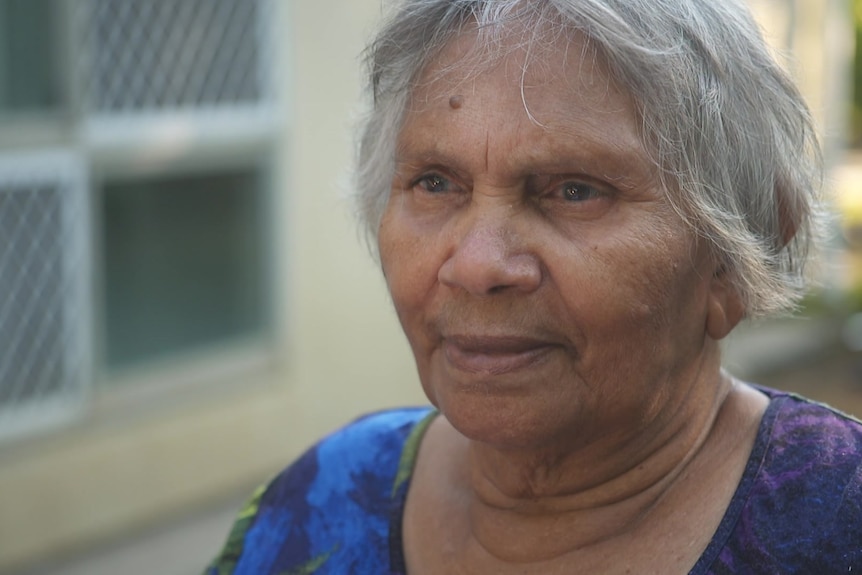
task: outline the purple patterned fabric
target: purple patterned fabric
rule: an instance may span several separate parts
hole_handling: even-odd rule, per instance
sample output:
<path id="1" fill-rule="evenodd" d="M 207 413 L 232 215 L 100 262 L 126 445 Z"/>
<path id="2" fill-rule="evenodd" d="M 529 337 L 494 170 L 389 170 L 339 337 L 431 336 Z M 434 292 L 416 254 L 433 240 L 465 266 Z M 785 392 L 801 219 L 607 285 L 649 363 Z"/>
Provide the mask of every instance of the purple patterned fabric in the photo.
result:
<path id="1" fill-rule="evenodd" d="M 428 408 L 390 411 L 366 417 L 327 437 L 281 474 L 249 504 L 236 523 L 224 551 L 206 571 L 211 575 L 243 574 L 372 573 L 406 574 L 401 548 L 401 519 L 414 460 L 424 429 L 431 417 Z M 762 388 L 771 399 L 741 481 L 715 535 L 689 575 L 757 574 L 761 575 L 862 573 L 862 422 L 800 397 Z"/>
<path id="2" fill-rule="evenodd" d="M 862 425 L 859 421 L 797 396 L 761 388 L 771 399 L 743 477 L 713 540 L 692 571 L 691 575 L 758 574 L 822 574 L 862 572 Z"/>

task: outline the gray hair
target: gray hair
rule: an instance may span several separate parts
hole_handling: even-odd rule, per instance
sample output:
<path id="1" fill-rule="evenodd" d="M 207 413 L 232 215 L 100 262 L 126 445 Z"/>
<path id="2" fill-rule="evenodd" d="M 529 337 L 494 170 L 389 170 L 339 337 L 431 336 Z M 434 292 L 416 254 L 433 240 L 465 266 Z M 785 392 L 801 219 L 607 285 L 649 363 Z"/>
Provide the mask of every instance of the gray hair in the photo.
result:
<path id="1" fill-rule="evenodd" d="M 410 96 L 422 72 L 450 40 L 469 26 L 474 26 L 487 53 L 494 50 L 495 40 L 515 19 L 533 30 L 541 28 L 560 38 L 582 35 L 607 64 L 613 79 L 630 92 L 640 115 L 645 148 L 653 155 L 672 205 L 708 244 L 731 278 L 750 318 L 792 309 L 806 285 L 804 268 L 812 242 L 818 231 L 822 160 L 811 116 L 797 88 L 771 56 L 758 27 L 742 0 L 402 0 L 367 52 L 373 105 L 362 130 L 356 176 L 359 217 L 373 241 L 386 204 L 394 171 L 395 146 Z M 535 35 L 522 41 L 535 42 Z"/>

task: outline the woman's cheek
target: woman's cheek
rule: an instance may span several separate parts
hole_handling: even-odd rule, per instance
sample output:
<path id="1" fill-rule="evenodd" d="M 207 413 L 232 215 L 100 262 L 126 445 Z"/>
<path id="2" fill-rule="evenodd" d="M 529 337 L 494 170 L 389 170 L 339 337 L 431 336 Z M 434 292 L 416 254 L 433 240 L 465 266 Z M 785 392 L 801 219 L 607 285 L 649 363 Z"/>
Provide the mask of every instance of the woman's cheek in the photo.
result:
<path id="1" fill-rule="evenodd" d="M 422 306 L 423 294 L 429 290 L 424 284 L 433 281 L 433 275 L 427 260 L 429 256 L 427 246 L 423 246 L 420 238 L 410 225 L 404 225 L 404 219 L 390 214 L 384 217 L 380 227 L 379 244 L 381 263 L 388 288 L 403 326 L 407 331 L 411 311 Z"/>

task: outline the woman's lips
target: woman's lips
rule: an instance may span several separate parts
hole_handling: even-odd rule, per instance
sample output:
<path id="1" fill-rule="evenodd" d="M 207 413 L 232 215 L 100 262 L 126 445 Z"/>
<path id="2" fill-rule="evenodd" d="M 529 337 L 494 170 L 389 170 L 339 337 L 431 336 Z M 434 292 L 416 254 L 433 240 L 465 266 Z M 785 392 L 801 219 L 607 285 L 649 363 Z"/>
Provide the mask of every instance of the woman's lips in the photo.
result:
<path id="1" fill-rule="evenodd" d="M 556 346 L 549 342 L 532 338 L 513 336 L 469 336 L 460 335 L 444 337 L 442 347 L 445 357 L 449 364 L 461 371 L 479 374 L 499 375 L 529 367 L 542 359 Z"/>

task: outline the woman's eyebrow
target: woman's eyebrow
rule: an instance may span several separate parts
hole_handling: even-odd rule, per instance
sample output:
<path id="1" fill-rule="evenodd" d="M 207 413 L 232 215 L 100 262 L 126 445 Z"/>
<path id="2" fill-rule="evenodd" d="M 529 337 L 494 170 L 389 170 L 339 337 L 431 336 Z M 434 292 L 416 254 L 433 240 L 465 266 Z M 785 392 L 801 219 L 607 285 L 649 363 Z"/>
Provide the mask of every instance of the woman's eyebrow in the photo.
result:
<path id="1" fill-rule="evenodd" d="M 633 186 L 648 180 L 652 180 L 651 164 L 645 161 L 632 162 L 631 152 L 610 148 L 592 151 L 566 146 L 548 148 L 546 153 L 525 153 L 523 158 L 506 167 L 508 171 L 529 176 L 570 175 L 584 174 L 624 186 Z M 401 146 L 396 151 L 394 160 L 396 172 L 400 172 L 432 167 L 439 167 L 462 173 L 470 172 L 463 155 L 433 146 L 413 150 L 406 146 Z"/>
<path id="2" fill-rule="evenodd" d="M 431 166 L 439 166 L 444 167 L 458 171 L 466 169 L 464 165 L 463 157 L 459 157 L 457 154 L 435 148 L 425 148 L 418 150 L 409 150 L 404 147 L 400 146 L 397 149 L 394 157 L 396 168 L 401 169 L 416 169 Z"/>

